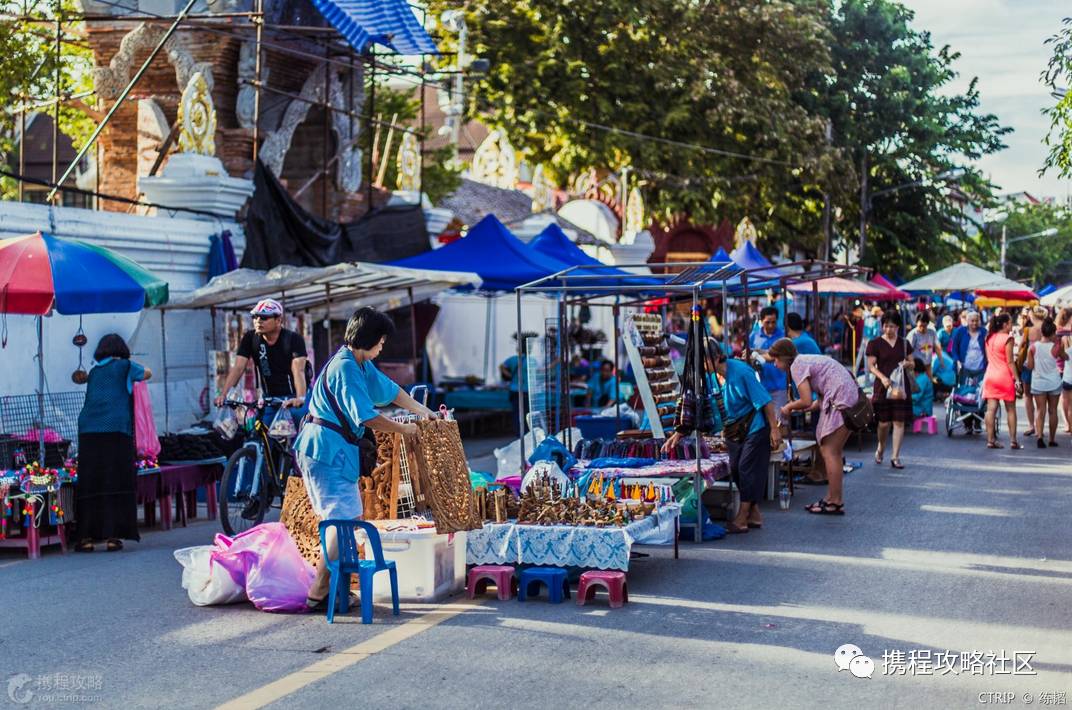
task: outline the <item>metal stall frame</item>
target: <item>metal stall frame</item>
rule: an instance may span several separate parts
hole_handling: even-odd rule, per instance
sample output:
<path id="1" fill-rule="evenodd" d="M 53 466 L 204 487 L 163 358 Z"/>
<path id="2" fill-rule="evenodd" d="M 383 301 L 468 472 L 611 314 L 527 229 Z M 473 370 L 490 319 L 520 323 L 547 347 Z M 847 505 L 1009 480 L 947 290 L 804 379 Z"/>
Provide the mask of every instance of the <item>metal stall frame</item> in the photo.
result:
<path id="1" fill-rule="evenodd" d="M 515 288 L 517 321 L 517 354 L 520 362 L 523 358 L 525 346 L 522 336 L 522 296 L 526 294 L 555 294 L 569 304 L 610 307 L 617 313 L 621 307 L 638 306 L 655 298 L 689 299 L 694 313 L 704 297 L 722 295 L 724 310 L 727 297 L 741 296 L 748 302 L 750 276 L 756 290 L 776 290 L 784 297 L 788 286 L 817 282 L 832 277 L 866 276 L 870 270 L 819 260 L 804 260 L 744 270 L 734 263 L 690 262 L 627 264 L 617 265 L 623 274 L 608 274 L 605 265 L 577 265 Z M 693 436 L 697 454 L 693 488 L 699 506 L 703 488 L 702 461 L 700 454 L 700 432 L 694 429 Z M 520 448 L 522 470 L 526 459 L 525 443 L 526 398 L 521 396 L 519 410 Z M 695 382 L 702 377 L 703 361 L 698 339 L 695 344 Z M 702 527 L 697 524 L 694 530 L 694 541 L 698 543 L 702 540 Z M 650 269 L 661 273 L 630 273 L 628 269 Z M 617 340 L 618 318 L 615 318 L 615 344 Z M 614 358 L 617 372 L 618 354 L 616 344 Z M 622 296 L 633 298 L 623 303 Z M 610 297 L 614 297 L 612 302 L 604 301 Z"/>

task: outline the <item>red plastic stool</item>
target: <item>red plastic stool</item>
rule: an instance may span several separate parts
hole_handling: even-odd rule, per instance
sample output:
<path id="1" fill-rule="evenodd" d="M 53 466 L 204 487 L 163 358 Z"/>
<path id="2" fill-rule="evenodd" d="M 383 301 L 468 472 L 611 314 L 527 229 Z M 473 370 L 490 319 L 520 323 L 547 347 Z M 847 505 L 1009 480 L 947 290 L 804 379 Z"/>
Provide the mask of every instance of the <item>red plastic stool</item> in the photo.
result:
<path id="1" fill-rule="evenodd" d="M 592 600 L 598 587 L 606 589 L 609 595 L 611 608 L 621 608 L 628 600 L 628 593 L 625 573 L 621 571 L 612 571 L 591 570 L 582 573 L 578 584 L 577 603 L 582 606 L 588 601 Z"/>
<path id="2" fill-rule="evenodd" d="M 510 600 L 517 589 L 517 583 L 514 579 L 515 568 L 511 566 L 491 565 L 478 565 L 469 570 L 467 580 L 467 595 L 468 599 L 474 599 L 477 594 L 486 594 L 489 584 L 496 585 L 499 600 Z"/>

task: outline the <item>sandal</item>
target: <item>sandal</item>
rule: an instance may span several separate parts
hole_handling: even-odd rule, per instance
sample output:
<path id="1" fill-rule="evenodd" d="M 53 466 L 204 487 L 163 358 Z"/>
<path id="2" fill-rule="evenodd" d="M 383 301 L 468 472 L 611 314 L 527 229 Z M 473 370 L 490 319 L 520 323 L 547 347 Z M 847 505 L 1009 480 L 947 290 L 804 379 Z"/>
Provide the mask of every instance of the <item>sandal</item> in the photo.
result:
<path id="1" fill-rule="evenodd" d="M 1004 447 L 1003 445 L 995 441 L 987 442 L 986 447 L 989 449 L 1003 449 Z"/>
<path id="2" fill-rule="evenodd" d="M 78 552 L 82 552 L 86 553 L 93 552 L 95 548 L 92 540 L 87 538 L 81 541 L 76 545 L 75 550 Z"/>
<path id="3" fill-rule="evenodd" d="M 1012 441 L 1010 445 L 1010 449 L 1017 450 L 1024 448 L 1016 441 Z"/>
<path id="4" fill-rule="evenodd" d="M 1048 445 L 1050 446 L 1048 447 L 1058 447 L 1059 445 L 1057 441 L 1055 440 L 1050 440 Z"/>
<path id="5" fill-rule="evenodd" d="M 107 551 L 111 552 L 118 551 L 123 549 L 123 544 L 121 540 L 115 539 L 109 539 L 106 544 Z"/>
<path id="6" fill-rule="evenodd" d="M 823 515 L 844 515 L 844 504 L 834 504 L 829 502 L 824 499 L 820 500 L 806 507 L 805 510 L 809 513 Z"/>
<path id="7" fill-rule="evenodd" d="M 891 466 L 892 468 L 900 470 L 906 467 L 901 463 L 899 458 L 895 458 L 891 460 Z"/>
<path id="8" fill-rule="evenodd" d="M 749 532 L 749 528 L 747 525 L 743 526 L 738 526 L 732 523 L 727 523 L 726 528 L 727 534 L 741 534 Z"/>
<path id="9" fill-rule="evenodd" d="M 876 452 L 874 459 L 876 464 L 881 465 L 883 462 L 883 454 L 881 453 Z"/>
<path id="10" fill-rule="evenodd" d="M 748 524 L 748 528 L 753 529 L 762 529 L 764 524 L 760 523 L 749 522 Z"/>

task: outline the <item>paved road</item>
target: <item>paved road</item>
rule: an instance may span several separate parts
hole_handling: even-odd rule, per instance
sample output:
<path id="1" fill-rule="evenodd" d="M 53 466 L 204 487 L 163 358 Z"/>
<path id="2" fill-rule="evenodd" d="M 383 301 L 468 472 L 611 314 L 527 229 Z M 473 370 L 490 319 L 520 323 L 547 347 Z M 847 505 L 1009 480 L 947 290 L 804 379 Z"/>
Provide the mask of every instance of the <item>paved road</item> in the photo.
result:
<path id="1" fill-rule="evenodd" d="M 787 513 L 769 509 L 764 530 L 698 546 L 684 544 L 679 561 L 660 547 L 629 572 L 631 599 L 626 608 L 454 600 L 439 608 L 408 606 L 396 621 L 380 606 L 373 626 L 346 617 L 329 627 L 321 617 L 262 614 L 247 606 L 193 608 L 180 587 L 174 548 L 209 542 L 217 526 L 205 522 L 168 533 L 146 533 L 143 542 L 119 554 L 48 555 L 40 562 L 25 562 L 9 551 L 0 558 L 0 603 L 9 612 L 3 642 L 8 676 L 35 693 L 33 705 L 50 705 L 41 683 L 65 676 L 67 685 L 99 681 L 100 688 L 73 692 L 99 698 L 103 707 L 200 708 L 239 699 L 239 706 L 417 708 L 593 706 L 598 707 L 883 707 L 944 708 L 980 706 L 980 693 L 1015 693 L 1013 705 L 1040 704 L 1059 691 L 1072 703 L 1072 522 L 1072 437 L 1061 435 L 1061 449 L 988 452 L 978 439 L 913 436 L 906 445 L 904 472 L 873 465 L 867 451 L 847 455 L 870 463 L 847 479 L 848 514 L 843 518 L 809 516 L 801 508 L 819 493 L 805 490 Z M 970 653 L 1031 652 L 1032 677 L 1001 673 L 1001 662 L 980 674 L 917 675 L 884 675 L 883 652 Z M 836 671 L 832 653 L 845 643 L 857 644 L 877 665 L 871 680 Z M 0 699 L 24 698 L 18 687 L 0 688 Z"/>

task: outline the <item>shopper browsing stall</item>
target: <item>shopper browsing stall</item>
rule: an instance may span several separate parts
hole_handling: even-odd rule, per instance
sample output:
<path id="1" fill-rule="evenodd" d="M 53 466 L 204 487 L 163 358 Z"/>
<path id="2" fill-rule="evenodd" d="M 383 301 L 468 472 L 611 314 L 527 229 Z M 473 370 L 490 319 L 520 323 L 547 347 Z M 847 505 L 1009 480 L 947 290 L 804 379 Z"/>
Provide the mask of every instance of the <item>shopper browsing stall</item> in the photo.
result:
<path id="1" fill-rule="evenodd" d="M 152 375 L 150 370 L 131 360 L 129 348 L 120 335 L 110 333 L 101 339 L 94 353 L 94 365 L 88 376 L 85 401 L 78 420 L 78 482 L 76 490 L 78 552 L 92 552 L 95 540 L 106 540 L 108 552 L 122 549 L 122 539 L 140 541 L 137 518 L 136 483 L 136 456 L 133 425 L 133 382 L 148 380 Z"/>
<path id="2" fill-rule="evenodd" d="M 300 409 L 304 406 L 307 386 L 306 375 L 307 352 L 304 340 L 299 334 L 282 326 L 284 312 L 281 304 L 273 299 L 263 299 L 250 312 L 253 322 L 253 330 L 245 333 L 237 350 L 235 364 L 228 373 L 215 401 L 217 407 L 221 406 L 232 388 L 236 386 L 243 375 L 249 362 L 253 361 L 261 397 L 283 398 L 288 400 L 284 406 Z M 296 416 L 304 413 L 296 410 Z M 270 419 L 271 411 L 265 418 Z"/>
<path id="3" fill-rule="evenodd" d="M 843 365 L 828 356 L 799 354 L 791 340 L 783 339 L 774 344 L 769 353 L 774 363 L 781 371 L 788 372 L 799 394 L 798 398 L 783 407 L 782 412 L 786 418 L 794 411 L 804 411 L 817 407 L 820 413 L 816 437 L 828 477 L 828 491 L 826 496 L 805 509 L 810 513 L 825 515 L 844 515 L 843 482 L 843 448 L 850 434 L 842 411 L 856 405 L 861 394 L 855 379 Z M 813 394 L 820 398 L 813 402 Z"/>
<path id="4" fill-rule="evenodd" d="M 803 318 L 798 313 L 790 313 L 786 315 L 787 336 L 797 348 L 797 352 L 801 354 L 813 354 L 818 355 L 823 353 L 817 343 L 809 333 L 805 329 Z"/>
<path id="5" fill-rule="evenodd" d="M 618 394 L 616 390 L 617 379 L 615 375 L 613 362 L 604 359 L 600 364 L 600 369 L 588 382 L 587 387 L 588 391 L 587 398 L 589 406 L 598 407 L 604 407 L 614 404 L 618 399 Z"/>
<path id="6" fill-rule="evenodd" d="M 716 428 L 723 431 L 730 459 L 730 469 L 740 492 L 741 504 L 736 517 L 727 526 L 728 533 L 747 533 L 749 529 L 762 527 L 762 517 L 758 506 L 764 492 L 771 451 L 780 448 L 781 436 L 774 405 L 769 394 L 760 382 L 751 366 L 743 361 L 727 358 L 717 342 L 709 339 L 707 343 L 707 370 L 716 374 L 722 386 L 711 381 L 710 389 L 715 395 Z M 663 447 L 664 452 L 673 451 L 682 437 L 687 435 L 692 431 L 678 428 L 667 440 Z"/>
<path id="7" fill-rule="evenodd" d="M 326 365 L 311 394 L 307 421 L 294 444 L 296 463 L 301 473 L 314 511 L 321 521 L 332 519 L 354 520 L 362 517 L 363 509 L 358 487 L 358 480 L 362 466 L 358 443 L 366 426 L 374 430 L 414 436 L 417 428 L 413 423 L 400 423 L 379 414 L 376 408 L 394 404 L 422 417 L 431 417 L 433 412 L 416 401 L 376 368 L 372 361 L 379 355 L 388 337 L 394 333 L 395 327 L 389 317 L 367 306 L 355 312 L 348 322 L 344 336 L 345 344 Z M 321 607 L 327 598 L 329 575 L 322 559 L 306 602 L 312 608 Z M 335 555 L 336 541 L 328 537 L 329 555 Z"/>

